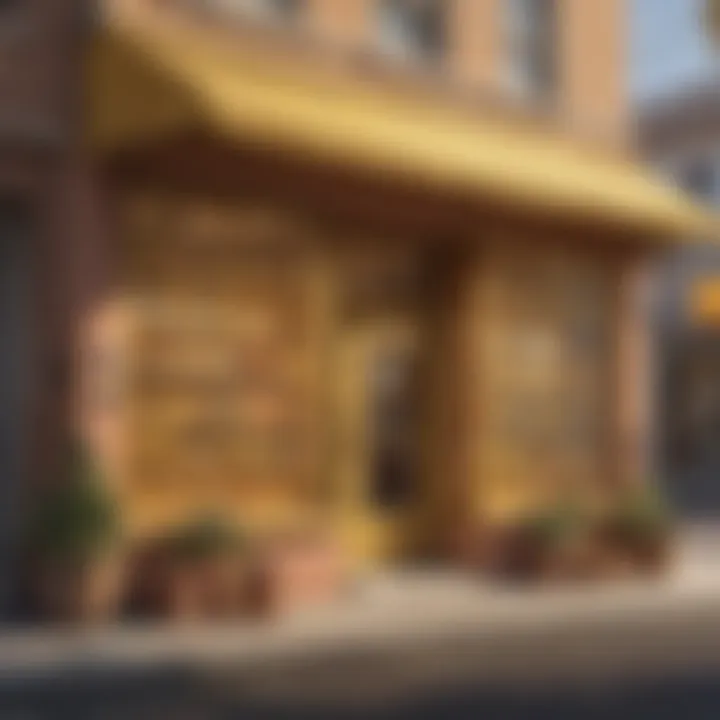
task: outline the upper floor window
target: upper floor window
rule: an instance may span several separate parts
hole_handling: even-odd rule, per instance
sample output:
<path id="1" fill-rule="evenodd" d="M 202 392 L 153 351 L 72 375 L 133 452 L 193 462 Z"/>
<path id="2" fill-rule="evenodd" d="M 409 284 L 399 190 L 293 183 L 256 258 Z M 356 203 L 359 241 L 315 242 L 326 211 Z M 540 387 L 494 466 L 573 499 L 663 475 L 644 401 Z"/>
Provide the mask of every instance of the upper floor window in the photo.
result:
<path id="1" fill-rule="evenodd" d="M 524 97 L 541 101 L 551 100 L 555 92 L 558 79 L 557 34 L 557 17 L 556 0 L 507 0 L 506 5 L 508 68 L 508 79 L 512 90 Z"/>
<path id="2" fill-rule="evenodd" d="M 302 9 L 303 0 L 206 0 L 205 4 L 223 12 L 242 15 L 264 20 L 277 20 L 284 21 L 295 20 Z"/>
<path id="3" fill-rule="evenodd" d="M 379 0 L 378 15 L 378 42 L 381 50 L 389 55 L 402 60 L 429 62 L 436 62 L 441 59 L 445 51 L 446 37 L 445 14 L 447 3 L 442 0 Z"/>

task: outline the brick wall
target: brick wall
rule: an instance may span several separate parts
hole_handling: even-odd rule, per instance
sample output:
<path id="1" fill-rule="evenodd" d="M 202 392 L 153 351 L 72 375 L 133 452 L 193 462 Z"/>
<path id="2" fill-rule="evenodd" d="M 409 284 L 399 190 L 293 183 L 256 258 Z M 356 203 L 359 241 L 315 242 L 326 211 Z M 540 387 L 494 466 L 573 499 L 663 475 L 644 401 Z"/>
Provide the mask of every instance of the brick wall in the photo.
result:
<path id="1" fill-rule="evenodd" d="M 73 201 L 82 137 L 82 64 L 87 26 L 87 0 L 26 0 L 4 4 L 0 11 L 0 194 L 23 200 L 30 210 L 33 271 L 35 320 L 33 345 L 36 351 L 32 417 L 35 438 L 33 475 L 41 482 L 53 475 L 54 451 L 66 425 L 70 403 L 71 385 L 72 272 L 77 256 L 73 251 L 73 241 L 83 235 L 80 209 Z"/>
<path id="2" fill-rule="evenodd" d="M 29 141 L 56 142 L 66 137 L 69 121 L 78 108 L 76 101 L 79 80 L 78 63 L 84 19 L 86 0 L 27 0 L 23 2 L 9 2 L 0 11 L 0 139 L 11 141 L 18 137 Z"/>
<path id="3" fill-rule="evenodd" d="M 73 309 L 72 291 L 78 254 L 72 242 L 85 236 L 81 211 L 74 189 L 82 138 L 82 66 L 86 0 L 20 0 L 1 4 L 0 11 L 0 198 L 11 203 L 18 201 L 29 214 L 29 231 L 21 241 L 26 244 L 31 263 L 32 324 L 29 329 L 32 357 L 28 357 L 28 383 L 23 401 L 28 422 L 28 457 L 15 490 L 10 489 L 22 507 L 32 503 L 38 486 L 61 478 L 61 449 L 69 424 L 74 389 L 71 371 L 74 329 L 77 324 L 77 314 Z M 14 557 L 1 569 L 11 586 L 0 603 L 0 615 L 13 614 L 23 603 L 23 569 Z M 12 552 L 20 549 L 20 543 L 10 545 Z M 23 522 L 15 517 L 18 532 Z"/>

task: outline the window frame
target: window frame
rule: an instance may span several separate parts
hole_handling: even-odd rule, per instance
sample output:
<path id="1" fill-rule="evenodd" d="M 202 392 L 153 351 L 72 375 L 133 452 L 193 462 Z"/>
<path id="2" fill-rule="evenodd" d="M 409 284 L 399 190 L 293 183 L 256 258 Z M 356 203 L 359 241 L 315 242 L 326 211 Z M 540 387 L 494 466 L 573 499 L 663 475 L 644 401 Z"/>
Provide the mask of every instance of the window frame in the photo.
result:
<path id="1" fill-rule="evenodd" d="M 269 25 L 284 26 L 293 26 L 298 24 L 307 11 L 307 0 L 199 0 L 200 9 L 206 9 L 215 14 L 232 19 L 240 19 Z"/>
<path id="2" fill-rule="evenodd" d="M 554 104 L 557 100 L 560 88 L 560 54 L 558 48 L 560 36 L 560 16 L 558 0 L 503 0 L 504 40 L 504 71 L 506 84 L 511 92 L 520 99 L 542 104 Z"/>
<path id="3" fill-rule="evenodd" d="M 404 64 L 432 68 L 441 66 L 446 62 L 449 42 L 449 4 L 441 0 L 375 0 L 374 15 L 374 45 L 383 57 Z M 427 17 L 422 17 L 423 12 L 429 13 Z"/>

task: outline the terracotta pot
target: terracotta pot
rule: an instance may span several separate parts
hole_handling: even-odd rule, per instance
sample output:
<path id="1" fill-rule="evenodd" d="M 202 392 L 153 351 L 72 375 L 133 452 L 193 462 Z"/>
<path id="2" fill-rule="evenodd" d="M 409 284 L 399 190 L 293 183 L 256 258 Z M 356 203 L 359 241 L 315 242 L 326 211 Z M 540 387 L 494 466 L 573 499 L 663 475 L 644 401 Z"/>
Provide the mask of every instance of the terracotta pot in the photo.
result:
<path id="1" fill-rule="evenodd" d="M 645 538 L 608 526 L 601 531 L 601 541 L 607 549 L 608 554 L 614 556 L 616 561 L 616 566 L 624 566 L 626 575 L 658 575 L 666 570 L 671 560 L 673 539 L 672 533 L 668 532 L 654 534 Z"/>
<path id="2" fill-rule="evenodd" d="M 513 548 L 513 537 L 507 528 L 486 526 L 464 531 L 454 538 L 454 542 L 451 548 L 453 560 L 461 567 L 474 572 L 484 573 L 490 576 L 502 576 L 508 574 L 508 567 L 512 564 Z"/>
<path id="3" fill-rule="evenodd" d="M 117 557 L 103 560 L 83 562 L 49 563 L 43 565 L 38 574 L 38 604 L 42 615 L 48 620 L 84 624 L 100 624 L 110 622 L 118 616 L 122 601 L 124 573 L 123 563 Z"/>
<path id="4" fill-rule="evenodd" d="M 195 560 L 181 559 L 169 559 L 162 577 L 159 608 L 160 614 L 175 620 L 184 621 L 206 619 L 228 618 L 244 613 L 245 567 L 243 561 L 237 557 L 228 555 Z"/>
<path id="5" fill-rule="evenodd" d="M 344 576 L 340 553 L 335 543 L 326 538 L 303 535 L 272 540 L 261 549 L 256 562 L 249 574 L 250 595 L 253 611 L 261 616 L 274 616 L 299 609 L 321 605 L 330 602 L 337 597 L 343 584 Z"/>
<path id="6" fill-rule="evenodd" d="M 607 541 L 602 534 L 594 534 L 592 541 L 591 553 L 589 561 L 590 571 L 590 580 L 606 581 L 626 579 L 632 577 L 635 573 L 633 563 L 627 552 L 616 544 Z"/>
<path id="7" fill-rule="evenodd" d="M 206 616 L 205 597 L 206 590 L 200 569 L 189 563 L 170 561 L 165 571 L 158 610 L 162 616 L 175 621 L 189 621 L 200 620 Z"/>
<path id="8" fill-rule="evenodd" d="M 246 588 L 247 561 L 243 554 L 233 552 L 219 553 L 204 557 L 193 558 L 178 554 L 173 548 L 163 541 L 155 541 L 136 551 L 133 570 L 133 604 L 139 613 L 181 621 L 231 617 L 244 612 Z"/>
<path id="9" fill-rule="evenodd" d="M 537 578 L 543 581 L 557 582 L 589 580 L 592 576 L 591 557 L 587 545 L 582 542 L 570 542 L 566 545 L 550 546 L 539 549 L 536 571 Z"/>
<path id="10" fill-rule="evenodd" d="M 636 544 L 632 550 L 633 557 L 635 566 L 641 575 L 650 576 L 655 576 L 663 574 L 669 567 L 672 555 L 671 551 L 672 543 L 670 536 L 658 536 Z"/>
<path id="11" fill-rule="evenodd" d="M 597 576 L 597 561 L 590 536 L 583 533 L 576 538 L 572 538 L 562 543 L 548 542 L 527 528 L 513 528 L 506 531 L 501 567 L 503 576 L 507 579 L 524 582 L 589 581 Z"/>
<path id="12" fill-rule="evenodd" d="M 535 580 L 541 577 L 556 574 L 555 563 L 549 551 L 534 535 L 523 528 L 507 528 L 498 540 L 498 548 L 496 552 L 496 572 L 506 579 L 524 582 Z"/>
<path id="13" fill-rule="evenodd" d="M 128 607 L 131 614 L 138 614 L 142 616 L 156 612 L 162 592 L 161 591 L 164 575 L 166 568 L 165 559 L 159 547 L 155 544 L 144 544 L 132 550 L 128 564 L 127 583 Z"/>
<path id="14" fill-rule="evenodd" d="M 246 603 L 247 561 L 236 554 L 227 554 L 206 559 L 196 569 L 198 579 L 201 584 L 201 600 L 206 616 L 213 618 L 227 618 L 239 615 L 244 613 Z"/>

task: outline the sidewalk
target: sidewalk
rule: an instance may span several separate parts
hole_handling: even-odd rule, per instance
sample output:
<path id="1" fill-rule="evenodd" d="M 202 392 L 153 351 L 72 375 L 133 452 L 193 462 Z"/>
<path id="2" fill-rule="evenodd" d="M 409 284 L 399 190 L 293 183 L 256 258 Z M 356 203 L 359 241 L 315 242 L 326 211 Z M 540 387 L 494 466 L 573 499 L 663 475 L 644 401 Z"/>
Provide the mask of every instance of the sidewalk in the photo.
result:
<path id="1" fill-rule="evenodd" d="M 478 580 L 450 573 L 412 572 L 378 575 L 368 580 L 355 595 L 332 607 L 270 623 L 218 625 L 191 627 L 134 625 L 91 631 L 45 629 L 7 630 L 0 635 L 0 685 L 54 679 L 105 677 L 118 673 L 173 668 L 193 669 L 202 672 L 231 672 L 236 676 L 263 678 L 255 685 L 288 692 L 337 691 L 348 683 L 355 689 L 367 683 L 424 683 L 463 678 L 492 683 L 600 680 L 689 669 L 696 665 L 720 667 L 720 556 L 712 563 L 709 557 L 684 558 L 672 576 L 660 582 L 524 591 L 493 588 Z"/>

